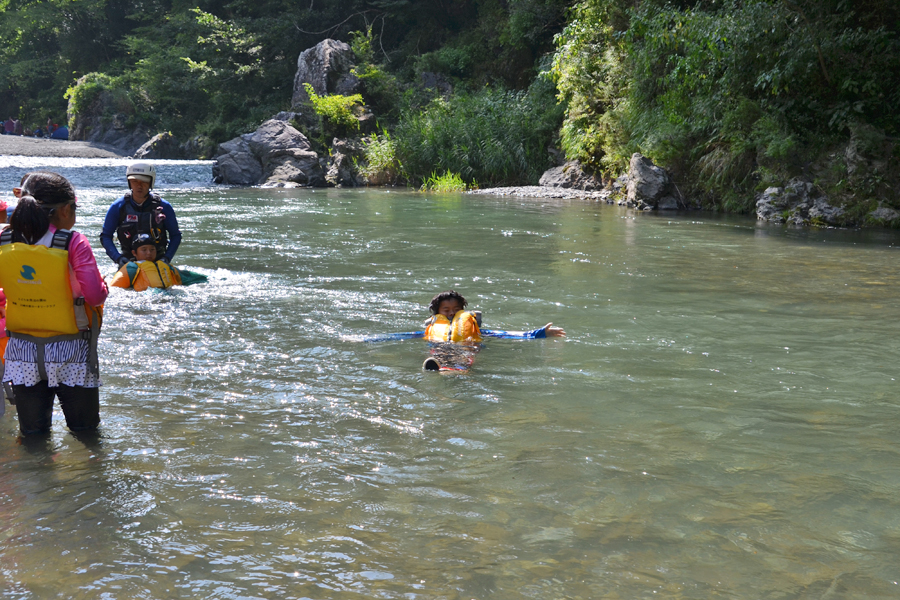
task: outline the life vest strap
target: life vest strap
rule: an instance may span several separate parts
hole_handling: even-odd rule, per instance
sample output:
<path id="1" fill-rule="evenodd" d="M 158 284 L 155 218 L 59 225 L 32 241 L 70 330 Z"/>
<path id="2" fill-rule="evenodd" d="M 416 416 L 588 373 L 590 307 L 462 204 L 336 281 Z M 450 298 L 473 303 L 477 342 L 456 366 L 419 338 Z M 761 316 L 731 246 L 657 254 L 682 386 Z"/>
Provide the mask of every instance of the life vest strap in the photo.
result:
<path id="1" fill-rule="evenodd" d="M 70 242 L 74 233 L 69 230 L 59 229 L 53 235 L 51 243 L 49 247 L 52 248 L 68 251 Z"/>
<path id="2" fill-rule="evenodd" d="M 68 251 L 71 240 L 73 236 L 73 231 L 62 229 L 58 229 L 53 234 L 49 248 L 58 249 Z M 13 230 L 8 227 L 0 233 L 0 245 L 6 245 L 14 243 L 15 239 Z M 26 243 L 22 236 L 17 236 L 22 243 Z"/>

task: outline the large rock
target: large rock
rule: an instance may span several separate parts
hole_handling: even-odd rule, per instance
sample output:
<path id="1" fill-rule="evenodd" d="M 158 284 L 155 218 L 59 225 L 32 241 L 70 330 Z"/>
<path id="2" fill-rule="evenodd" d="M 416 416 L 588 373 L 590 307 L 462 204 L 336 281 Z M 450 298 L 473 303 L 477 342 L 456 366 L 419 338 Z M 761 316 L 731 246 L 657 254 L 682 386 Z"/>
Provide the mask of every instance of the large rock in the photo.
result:
<path id="1" fill-rule="evenodd" d="M 878 207 L 867 215 L 867 221 L 872 222 L 870 223 L 886 226 L 895 226 L 900 224 L 900 212 L 892 208 L 882 206 L 880 202 Z"/>
<path id="2" fill-rule="evenodd" d="M 287 122 L 282 120 L 270 119 L 265 122 L 254 132 L 242 135 L 220 145 L 213 167 L 213 176 L 216 183 L 240 185 L 282 185 L 325 186 L 325 178 L 317 153 L 312 150 L 307 138 Z"/>
<path id="3" fill-rule="evenodd" d="M 654 164 L 650 159 L 636 152 L 631 158 L 626 189 L 626 205 L 640 210 L 674 210 L 686 208 L 684 200 L 680 192 L 668 172 Z"/>
<path id="4" fill-rule="evenodd" d="M 332 151 L 325 179 L 328 184 L 335 187 L 359 187 L 363 182 L 359 175 L 356 165 L 364 156 L 364 147 L 356 140 L 335 138 L 332 143 Z"/>
<path id="5" fill-rule="evenodd" d="M 354 56 L 349 44 L 331 39 L 326 39 L 315 46 L 304 51 L 299 55 L 293 88 L 292 106 L 300 108 L 309 98 L 303 84 L 310 83 L 317 95 L 330 95 L 334 94 L 349 95 L 358 93 L 360 85 L 359 80 L 351 71 L 354 65 Z"/>
<path id="6" fill-rule="evenodd" d="M 163 132 L 154 136 L 147 142 L 140 147 L 132 156 L 136 159 L 185 159 L 190 157 L 185 156 L 183 147 L 171 132 Z"/>
<path id="7" fill-rule="evenodd" d="M 811 182 L 797 178 L 792 180 L 784 187 L 770 187 L 756 196 L 756 213 L 759 220 L 775 223 L 785 223 L 797 225 L 843 226 L 849 224 L 844 209 L 830 205 L 826 196 Z"/>
<path id="8" fill-rule="evenodd" d="M 602 178 L 585 172 L 578 161 L 569 161 L 562 165 L 550 168 L 543 174 L 539 181 L 539 185 L 543 187 L 553 187 L 584 190 L 587 191 L 601 191 L 604 187 Z"/>

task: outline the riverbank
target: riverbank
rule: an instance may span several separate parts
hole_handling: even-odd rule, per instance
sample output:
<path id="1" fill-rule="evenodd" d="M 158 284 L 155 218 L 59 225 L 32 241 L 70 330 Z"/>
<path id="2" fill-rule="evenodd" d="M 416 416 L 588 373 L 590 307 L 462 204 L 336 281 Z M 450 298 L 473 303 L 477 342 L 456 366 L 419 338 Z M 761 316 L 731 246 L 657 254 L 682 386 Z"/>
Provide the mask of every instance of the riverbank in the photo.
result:
<path id="1" fill-rule="evenodd" d="M 508 187 L 489 188 L 472 190 L 468 193 L 475 194 L 525 197 L 534 198 L 561 199 L 589 199 L 601 201 L 607 201 L 612 194 L 611 190 L 588 191 L 566 188 L 543 186 L 512 186 Z"/>
<path id="2" fill-rule="evenodd" d="M 7 135 L 0 135 L 0 155 L 13 156 L 44 157 L 103 158 L 126 158 L 130 156 L 111 146 L 87 142 L 37 138 L 31 137 Z"/>

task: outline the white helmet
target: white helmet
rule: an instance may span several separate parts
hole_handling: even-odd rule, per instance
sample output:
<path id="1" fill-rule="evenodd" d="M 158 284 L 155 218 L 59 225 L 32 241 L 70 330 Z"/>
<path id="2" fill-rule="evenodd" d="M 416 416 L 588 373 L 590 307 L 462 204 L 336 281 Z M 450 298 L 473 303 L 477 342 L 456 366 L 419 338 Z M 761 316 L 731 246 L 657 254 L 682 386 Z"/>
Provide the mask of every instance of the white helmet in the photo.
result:
<path id="1" fill-rule="evenodd" d="M 133 163 L 127 167 L 126 176 L 128 180 L 135 178 L 140 178 L 145 180 L 149 179 L 150 189 L 154 187 L 156 176 L 156 170 L 154 165 L 147 163 L 142 163 Z"/>

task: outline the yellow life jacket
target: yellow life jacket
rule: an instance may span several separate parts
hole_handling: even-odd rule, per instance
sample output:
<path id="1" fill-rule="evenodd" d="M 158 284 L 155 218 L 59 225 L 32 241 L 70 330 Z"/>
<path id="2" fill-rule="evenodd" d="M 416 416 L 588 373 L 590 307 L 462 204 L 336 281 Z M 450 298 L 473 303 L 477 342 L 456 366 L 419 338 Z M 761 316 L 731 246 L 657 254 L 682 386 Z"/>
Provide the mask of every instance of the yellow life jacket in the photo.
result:
<path id="1" fill-rule="evenodd" d="M 118 271 L 126 275 L 129 283 L 128 287 L 132 287 L 139 291 L 143 291 L 149 287 L 165 289 L 182 283 L 180 275 L 177 270 L 163 261 L 154 261 L 146 260 L 139 263 L 129 262 Z"/>
<path id="2" fill-rule="evenodd" d="M 7 297 L 7 312 L 6 325 L 9 336 L 30 341 L 38 345 L 38 356 L 43 357 L 46 344 L 60 341 L 82 339 L 89 340 L 88 364 L 93 373 L 99 374 L 97 346 L 102 321 L 103 307 L 86 305 L 83 297 L 74 298 L 71 285 L 71 268 L 68 262 L 68 248 L 72 235 L 72 231 L 62 230 L 45 234 L 45 238 L 49 237 L 48 245 L 13 242 L 13 231 L 6 229 L 0 235 L 0 282 Z M 43 360 L 39 358 L 38 365 L 41 380 L 47 379 Z"/>
<path id="3" fill-rule="evenodd" d="M 425 340 L 436 342 L 481 342 L 482 338 L 476 316 L 473 312 L 461 310 L 456 313 L 451 321 L 442 315 L 434 315 L 427 324 L 424 335 Z"/>
<path id="4" fill-rule="evenodd" d="M 61 229 L 53 235 L 50 247 L 20 243 L 12 243 L 12 234 L 7 229 L 0 238 L 0 280 L 7 298 L 7 331 L 43 338 L 61 335 L 75 334 L 90 327 L 91 318 L 86 313 L 83 298 L 74 299 L 71 288 L 67 246 L 72 233 Z"/>

